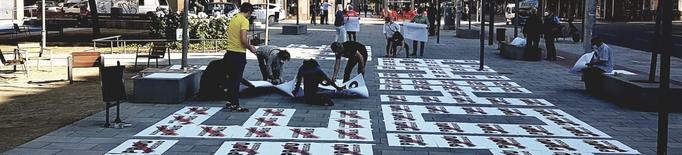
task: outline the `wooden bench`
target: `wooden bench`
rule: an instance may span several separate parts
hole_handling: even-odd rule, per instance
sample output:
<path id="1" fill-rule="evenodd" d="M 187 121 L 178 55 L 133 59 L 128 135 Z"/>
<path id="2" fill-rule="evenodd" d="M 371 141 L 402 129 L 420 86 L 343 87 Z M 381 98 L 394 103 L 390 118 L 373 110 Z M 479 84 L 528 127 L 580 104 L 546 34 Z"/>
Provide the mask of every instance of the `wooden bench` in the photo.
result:
<path id="1" fill-rule="evenodd" d="M 103 65 L 103 60 L 100 53 L 98 52 L 74 52 L 67 58 L 68 64 L 68 68 L 67 70 L 69 83 L 73 83 L 73 68 L 83 68 L 98 67 L 102 67 Z"/>

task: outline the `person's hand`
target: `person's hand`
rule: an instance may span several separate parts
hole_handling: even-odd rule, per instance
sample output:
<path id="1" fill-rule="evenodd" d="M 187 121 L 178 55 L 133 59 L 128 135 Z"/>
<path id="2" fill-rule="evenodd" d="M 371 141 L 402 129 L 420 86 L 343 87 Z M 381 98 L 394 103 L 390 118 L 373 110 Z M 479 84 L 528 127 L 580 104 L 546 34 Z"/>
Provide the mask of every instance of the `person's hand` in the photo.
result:
<path id="1" fill-rule="evenodd" d="M 298 94 L 299 89 L 295 89 L 292 91 L 292 95 L 295 96 L 297 95 L 295 94 Z"/>
<path id="2" fill-rule="evenodd" d="M 252 53 L 255 54 L 256 54 L 256 50 L 253 46 L 249 46 L 248 50 Z"/>
<path id="3" fill-rule="evenodd" d="M 335 86 L 336 90 L 339 91 L 343 90 L 346 88 L 344 87 Z"/>

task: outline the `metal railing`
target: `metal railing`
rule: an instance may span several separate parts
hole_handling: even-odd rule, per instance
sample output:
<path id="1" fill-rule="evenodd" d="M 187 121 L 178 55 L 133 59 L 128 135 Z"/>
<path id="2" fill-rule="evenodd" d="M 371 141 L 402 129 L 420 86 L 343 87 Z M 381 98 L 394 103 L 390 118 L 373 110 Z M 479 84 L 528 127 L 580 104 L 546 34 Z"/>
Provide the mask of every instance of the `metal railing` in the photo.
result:
<path id="1" fill-rule="evenodd" d="M 95 39 L 92 40 L 93 44 L 93 48 L 92 51 L 97 51 L 102 48 L 109 48 L 109 54 L 115 53 L 114 47 L 118 48 L 122 47 L 123 53 L 128 53 L 128 46 L 136 43 L 141 46 L 148 43 L 159 42 L 165 42 L 169 43 L 176 42 L 180 42 L 175 40 L 161 39 L 121 39 L 122 37 L 121 35 L 113 36 Z M 207 50 L 211 50 L 214 52 L 218 52 L 222 49 L 219 48 L 219 43 L 228 40 L 226 39 L 190 39 L 190 42 L 204 42 L 204 43 L 208 42 L 213 45 L 212 48 L 208 47 L 203 47 L 198 50 L 204 53 L 208 53 Z M 106 47 L 97 47 L 102 44 L 109 45 Z M 198 49 L 194 49 L 195 51 Z M 174 50 L 170 50 L 170 52 Z"/>

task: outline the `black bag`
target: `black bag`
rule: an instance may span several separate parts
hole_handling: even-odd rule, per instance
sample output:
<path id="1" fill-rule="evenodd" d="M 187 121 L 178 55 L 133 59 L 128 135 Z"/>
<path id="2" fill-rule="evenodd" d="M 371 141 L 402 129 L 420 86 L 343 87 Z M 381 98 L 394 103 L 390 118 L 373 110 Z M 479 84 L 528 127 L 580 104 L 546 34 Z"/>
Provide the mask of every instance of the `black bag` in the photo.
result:
<path id="1" fill-rule="evenodd" d="M 223 59 L 211 61 L 203 73 L 200 80 L 200 86 L 198 96 L 197 98 L 200 100 L 224 100 L 226 97 L 224 82 L 226 81 L 227 71 Z"/>

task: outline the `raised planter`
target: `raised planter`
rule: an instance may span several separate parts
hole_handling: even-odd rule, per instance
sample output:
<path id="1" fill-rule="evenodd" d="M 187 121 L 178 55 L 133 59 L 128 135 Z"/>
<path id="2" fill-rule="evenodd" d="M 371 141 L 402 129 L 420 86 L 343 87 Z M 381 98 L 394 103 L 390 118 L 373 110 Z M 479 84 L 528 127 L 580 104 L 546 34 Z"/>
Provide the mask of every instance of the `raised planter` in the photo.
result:
<path id="1" fill-rule="evenodd" d="M 198 92 L 199 82 L 202 72 L 203 71 L 195 71 L 187 73 L 153 73 L 146 76 L 134 79 L 134 102 L 147 103 L 179 103 L 194 96 Z"/>
<path id="2" fill-rule="evenodd" d="M 662 108 L 659 101 L 661 92 L 659 88 L 659 83 L 655 83 L 644 81 L 647 77 L 640 75 L 613 75 L 603 74 L 603 93 L 598 95 L 603 98 L 618 104 L 618 105 L 635 110 L 644 111 L 657 111 Z M 682 101 L 682 86 L 671 84 L 671 101 Z M 677 102 L 669 102 L 672 104 L 667 109 L 673 112 L 682 112 L 682 105 Z"/>
<path id="3" fill-rule="evenodd" d="M 535 61 L 540 61 L 542 57 L 542 49 L 538 49 L 533 51 L 527 51 L 526 52 L 525 47 L 520 47 L 514 46 L 505 42 L 502 42 L 499 44 L 500 48 L 500 55 L 505 58 L 510 59 L 516 60 Z"/>
<path id="4" fill-rule="evenodd" d="M 479 39 L 480 37 L 480 32 L 479 30 L 467 29 L 457 29 L 456 32 L 455 36 L 459 38 L 470 39 Z"/>
<path id="5" fill-rule="evenodd" d="M 287 35 L 296 35 L 303 34 L 307 33 L 307 25 L 286 25 L 282 26 L 282 34 Z"/>

